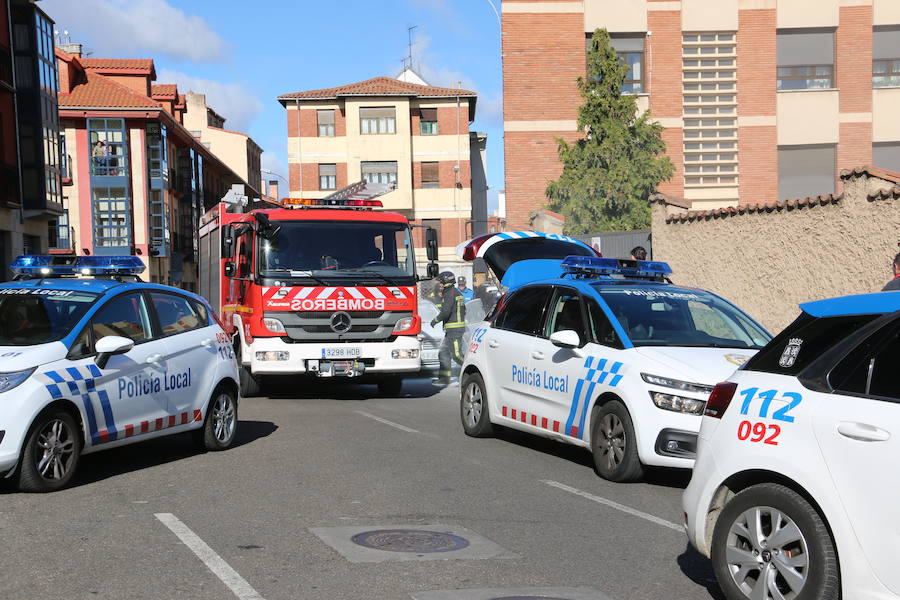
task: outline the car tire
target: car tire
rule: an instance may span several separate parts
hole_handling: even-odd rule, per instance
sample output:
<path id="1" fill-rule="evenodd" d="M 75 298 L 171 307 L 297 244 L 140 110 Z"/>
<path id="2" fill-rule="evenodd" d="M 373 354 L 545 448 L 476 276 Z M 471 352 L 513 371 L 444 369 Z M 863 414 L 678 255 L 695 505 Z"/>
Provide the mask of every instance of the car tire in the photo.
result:
<path id="1" fill-rule="evenodd" d="M 403 378 L 399 376 L 383 376 L 378 378 L 377 384 L 379 395 L 383 397 L 398 397 L 401 395 L 403 384 Z"/>
<path id="2" fill-rule="evenodd" d="M 238 422 L 238 403 L 233 390 L 227 387 L 220 386 L 214 392 L 207 408 L 205 420 L 202 428 L 193 431 L 194 442 L 199 450 L 219 451 L 224 450 L 231 446 L 235 438 Z"/>
<path id="3" fill-rule="evenodd" d="M 71 481 L 78 464 L 82 448 L 82 439 L 81 430 L 70 413 L 62 410 L 44 412 L 35 420 L 30 429 L 20 459 L 18 487 L 23 492 L 49 492 L 63 488 Z"/>
<path id="4" fill-rule="evenodd" d="M 490 418 L 487 395 L 483 379 L 479 373 L 474 372 L 464 376 L 462 385 L 460 387 L 460 415 L 464 432 L 471 437 L 488 437 L 494 434 L 493 427 Z"/>
<path id="5" fill-rule="evenodd" d="M 261 395 L 262 387 L 260 377 L 252 374 L 249 368 L 242 365 L 242 357 L 240 349 L 240 344 L 236 343 L 235 352 L 239 373 L 238 372 L 240 391 L 240 395 L 245 398 L 250 397 L 257 397 Z"/>
<path id="6" fill-rule="evenodd" d="M 616 482 L 628 482 L 640 479 L 643 474 L 643 466 L 640 461 L 632 419 L 626 407 L 619 400 L 611 400 L 598 408 L 592 421 L 591 448 L 596 472 L 605 479 Z"/>
<path id="7" fill-rule="evenodd" d="M 735 495 L 725 506 L 717 519 L 713 534 L 711 553 L 713 566 L 719 585 L 729 600 L 748 600 L 757 585 L 774 585 L 782 592 L 793 590 L 795 600 L 837 600 L 840 596 L 840 575 L 835 546 L 827 527 L 817 510 L 805 499 L 793 490 L 780 484 L 767 483 L 752 486 Z M 746 525 L 748 517 L 762 524 L 763 540 L 753 541 Z M 774 521 L 782 526 L 773 532 Z M 746 562 L 735 562 L 744 557 Z"/>

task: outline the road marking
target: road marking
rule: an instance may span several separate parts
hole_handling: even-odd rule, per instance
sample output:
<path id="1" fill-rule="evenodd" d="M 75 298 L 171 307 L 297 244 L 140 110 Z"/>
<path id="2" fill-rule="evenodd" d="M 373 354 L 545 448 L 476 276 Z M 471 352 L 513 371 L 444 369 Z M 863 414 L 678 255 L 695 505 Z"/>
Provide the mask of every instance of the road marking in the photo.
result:
<path id="1" fill-rule="evenodd" d="M 366 417 L 409 433 L 421 433 L 420 431 L 405 426 L 383 418 L 377 416 L 367 412 L 357 410 L 355 412 Z"/>
<path id="2" fill-rule="evenodd" d="M 189 528 L 171 513 L 156 513 L 155 516 L 185 544 L 240 600 L 264 600 L 254 588 L 245 580 L 223 559 Z"/>
<path id="3" fill-rule="evenodd" d="M 543 480 L 543 483 L 571 493 L 620 511 L 643 519 L 661 526 L 683 533 L 685 528 L 677 524 L 638 510 L 607 499 L 552 480 Z"/>

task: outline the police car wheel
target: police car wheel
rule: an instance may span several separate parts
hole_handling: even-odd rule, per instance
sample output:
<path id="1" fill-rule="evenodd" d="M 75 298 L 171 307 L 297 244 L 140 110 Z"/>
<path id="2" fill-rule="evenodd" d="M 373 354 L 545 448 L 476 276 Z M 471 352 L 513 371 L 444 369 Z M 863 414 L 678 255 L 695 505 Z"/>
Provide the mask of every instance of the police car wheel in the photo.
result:
<path id="1" fill-rule="evenodd" d="M 203 449 L 214 451 L 224 450 L 231 446 L 235 437 L 238 420 L 238 405 L 233 391 L 224 387 L 220 387 L 214 392 L 208 408 L 203 428 L 195 432 L 195 442 Z"/>
<path id="2" fill-rule="evenodd" d="M 402 391 L 403 381 L 402 377 L 396 376 L 382 376 L 377 380 L 377 384 L 379 395 L 383 397 L 399 397 Z"/>
<path id="3" fill-rule="evenodd" d="M 82 440 L 79 428 L 71 415 L 64 411 L 56 411 L 40 415 L 33 424 L 24 447 L 20 463 L 19 482 L 19 490 L 31 492 L 46 492 L 58 490 L 68 484 L 74 473 L 78 463 L 82 447 Z"/>
<path id="4" fill-rule="evenodd" d="M 484 383 L 480 373 L 469 373 L 464 377 L 461 387 L 461 396 L 460 413 L 463 429 L 466 434 L 473 437 L 487 437 L 493 435 L 493 429 L 490 419 L 486 393 Z"/>
<path id="5" fill-rule="evenodd" d="M 596 472 L 605 479 L 617 482 L 637 481 L 643 474 L 643 467 L 638 456 L 633 425 L 628 409 L 619 400 L 612 400 L 597 409 L 592 421 L 591 446 Z"/>
<path id="6" fill-rule="evenodd" d="M 839 568 L 834 543 L 826 525 L 816 509 L 800 495 L 785 486 L 768 483 L 749 487 L 732 498 L 719 515 L 713 533 L 711 557 L 718 583 L 729 600 L 745 600 L 749 598 L 789 597 L 798 600 L 837 600 L 840 596 Z"/>

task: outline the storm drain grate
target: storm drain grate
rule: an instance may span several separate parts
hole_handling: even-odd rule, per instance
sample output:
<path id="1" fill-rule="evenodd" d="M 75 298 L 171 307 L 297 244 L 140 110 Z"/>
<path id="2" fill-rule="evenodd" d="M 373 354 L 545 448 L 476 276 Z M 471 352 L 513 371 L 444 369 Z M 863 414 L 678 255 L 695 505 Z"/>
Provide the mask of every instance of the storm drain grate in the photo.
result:
<path id="1" fill-rule="evenodd" d="M 468 540 L 462 537 L 447 533 L 426 530 L 408 529 L 383 529 L 359 533 L 351 537 L 351 542 L 364 547 L 393 552 L 430 553 L 450 552 L 466 548 L 470 545 Z"/>

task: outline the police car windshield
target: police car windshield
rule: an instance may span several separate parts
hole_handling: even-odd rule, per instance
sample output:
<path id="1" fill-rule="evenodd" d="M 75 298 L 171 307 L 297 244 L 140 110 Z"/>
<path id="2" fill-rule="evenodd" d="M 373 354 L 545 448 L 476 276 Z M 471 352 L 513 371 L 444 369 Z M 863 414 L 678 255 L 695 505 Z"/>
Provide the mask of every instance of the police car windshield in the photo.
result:
<path id="1" fill-rule="evenodd" d="M 635 346 L 664 346 L 741 348 L 758 349 L 764 346 L 772 337 L 738 309 L 714 295 L 703 291 L 663 285 L 629 286 L 601 287 L 598 291 L 617 319 Z"/>
<path id="2" fill-rule="evenodd" d="M 35 288 L 0 288 L 0 346 L 24 346 L 40 344 L 59 340 L 74 329 L 78 322 L 100 295 L 81 291 Z"/>
<path id="3" fill-rule="evenodd" d="M 279 222 L 280 230 L 272 239 L 259 239 L 260 273 L 270 277 L 325 279 L 350 277 L 358 279 L 369 273 L 375 278 L 409 278 L 415 274 L 415 262 L 408 226 L 401 223 L 378 222 L 318 221 L 301 222 Z"/>

